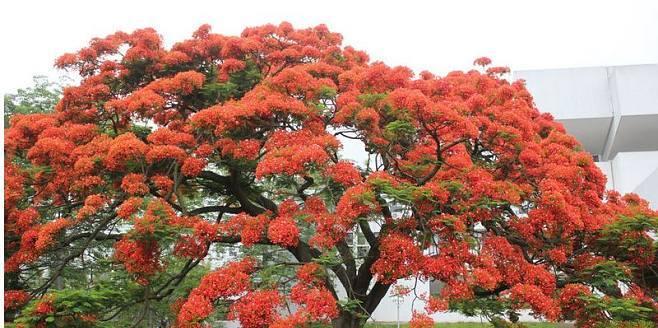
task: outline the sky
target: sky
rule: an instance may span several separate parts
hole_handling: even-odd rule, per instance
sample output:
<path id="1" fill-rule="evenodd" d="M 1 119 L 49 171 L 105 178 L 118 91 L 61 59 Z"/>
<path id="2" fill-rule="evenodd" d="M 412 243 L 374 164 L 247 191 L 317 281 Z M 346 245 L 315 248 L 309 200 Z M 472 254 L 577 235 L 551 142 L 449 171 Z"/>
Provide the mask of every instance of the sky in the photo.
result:
<path id="1" fill-rule="evenodd" d="M 54 60 L 63 53 L 75 51 L 86 45 L 92 37 L 108 35 L 118 30 L 129 31 L 143 27 L 153 27 L 160 32 L 168 46 L 189 36 L 201 24 L 210 23 L 216 33 L 238 35 L 244 27 L 289 21 L 296 27 L 309 27 L 322 23 L 344 36 L 344 44 L 366 51 L 373 60 L 380 60 L 390 65 L 405 65 L 417 72 L 428 70 L 441 75 L 453 70 L 470 69 L 474 58 L 484 56 L 491 57 L 496 65 L 509 66 L 513 70 L 658 63 L 658 1 L 474 1 L 381 1 L 336 0 L 326 1 L 220 1 L 140 1 L 136 0 L 90 1 L 1 1 L 0 34 L 3 46 L 0 52 L 0 93 L 13 92 L 17 88 L 29 86 L 33 75 L 44 74 L 56 79 L 63 73 L 52 68 Z"/>

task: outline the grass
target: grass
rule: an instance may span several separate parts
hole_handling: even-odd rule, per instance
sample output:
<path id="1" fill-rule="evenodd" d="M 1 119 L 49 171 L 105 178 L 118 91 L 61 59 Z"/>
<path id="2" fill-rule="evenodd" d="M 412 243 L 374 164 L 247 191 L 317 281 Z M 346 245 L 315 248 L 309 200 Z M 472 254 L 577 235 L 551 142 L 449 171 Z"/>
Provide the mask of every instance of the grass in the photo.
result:
<path id="1" fill-rule="evenodd" d="M 436 323 L 434 327 L 441 328 L 487 328 L 494 327 L 488 323 L 466 322 L 460 322 L 458 323 Z M 531 322 L 527 323 L 523 322 L 524 325 L 529 328 L 553 328 L 560 327 L 559 325 L 551 323 Z M 397 327 L 396 323 L 369 323 L 365 325 L 368 328 L 386 328 Z M 399 326 L 407 328 L 409 324 L 402 324 Z"/>

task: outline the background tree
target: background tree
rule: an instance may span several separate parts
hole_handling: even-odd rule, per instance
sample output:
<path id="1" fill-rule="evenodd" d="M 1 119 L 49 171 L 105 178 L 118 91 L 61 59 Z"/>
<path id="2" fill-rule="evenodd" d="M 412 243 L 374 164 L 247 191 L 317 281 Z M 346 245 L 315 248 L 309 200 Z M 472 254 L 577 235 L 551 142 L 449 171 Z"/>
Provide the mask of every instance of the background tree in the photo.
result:
<path id="1" fill-rule="evenodd" d="M 48 80 L 46 76 L 38 75 L 33 77 L 33 86 L 23 89 L 18 89 L 15 94 L 4 94 L 4 127 L 7 128 L 11 117 L 16 114 L 20 114 L 43 113 L 53 111 L 56 104 L 60 100 L 62 87 L 59 83 L 55 83 Z"/>
<path id="2" fill-rule="evenodd" d="M 165 50 L 159 35 L 150 28 L 93 39 L 88 47 L 59 58 L 56 65 L 80 73 L 80 85 L 66 88 L 54 114 L 15 115 L 5 136 L 5 268 L 13 289 L 4 293 L 8 309 L 22 309 L 16 321 L 31 325 L 71 326 L 116 325 L 117 318 L 129 316 L 134 326 L 157 324 L 148 318 L 159 303 L 170 304 L 175 327 L 198 327 L 219 307 L 245 327 L 292 327 L 325 322 L 341 328 L 362 326 L 394 283 L 402 278 L 435 279 L 446 283 L 439 297 L 426 296 L 427 308 L 414 313 L 413 326 L 420 327 L 432 322 L 426 314 L 449 309 L 488 316 L 497 323 L 518 318 L 517 310 L 526 308 L 549 320 L 574 319 L 584 326 L 611 319 L 650 320 L 656 316 L 656 216 L 638 196 L 604 192 L 605 178 L 586 151 L 549 115 L 539 113 L 522 81 L 509 82 L 502 77 L 509 69 L 489 66 L 487 57 L 475 61 L 484 68 L 440 77 L 424 72 L 417 77 L 408 69 L 370 61 L 365 53 L 341 45 L 341 36 L 322 26 L 299 30 L 286 23 L 245 29 L 239 37 L 214 34 L 206 24 L 191 37 Z M 344 158 L 341 141 L 358 143 L 369 160 L 360 167 Z M 348 241 L 356 235 L 365 238 L 367 249 L 353 249 Z M 202 263 L 216 268 L 189 286 L 204 270 Z M 236 244 L 246 249 L 229 254 Z M 57 279 L 64 280 L 60 289 L 54 289 Z"/>

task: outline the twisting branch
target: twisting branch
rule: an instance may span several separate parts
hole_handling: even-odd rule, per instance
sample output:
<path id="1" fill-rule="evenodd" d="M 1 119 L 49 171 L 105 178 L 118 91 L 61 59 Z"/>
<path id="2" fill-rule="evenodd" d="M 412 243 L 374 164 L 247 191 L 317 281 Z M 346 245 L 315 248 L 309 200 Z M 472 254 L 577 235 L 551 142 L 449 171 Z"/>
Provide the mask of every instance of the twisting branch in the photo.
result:
<path id="1" fill-rule="evenodd" d="M 244 211 L 243 208 L 239 207 L 219 206 L 207 206 L 203 207 L 197 208 L 188 212 L 188 214 L 192 216 L 197 215 L 209 213 L 221 212 L 226 213 L 236 214 L 240 213 Z"/>
<path id="2" fill-rule="evenodd" d="M 62 273 L 64 269 L 70 261 L 82 255 L 89 246 L 93 240 L 95 240 L 98 234 L 117 216 L 111 215 L 106 218 L 102 220 L 98 226 L 97 226 L 87 238 L 80 249 L 66 257 L 62 262 L 55 270 L 51 276 L 42 285 L 31 292 L 32 296 L 43 295 L 51 286 L 54 282 Z M 110 207 L 114 208 L 115 206 Z"/>
<path id="3" fill-rule="evenodd" d="M 303 177 L 305 181 L 302 185 L 297 188 L 297 193 L 300 198 L 305 201 L 306 201 L 307 197 L 307 195 L 303 192 L 314 184 L 314 180 L 313 178 L 308 176 L 305 176 Z"/>

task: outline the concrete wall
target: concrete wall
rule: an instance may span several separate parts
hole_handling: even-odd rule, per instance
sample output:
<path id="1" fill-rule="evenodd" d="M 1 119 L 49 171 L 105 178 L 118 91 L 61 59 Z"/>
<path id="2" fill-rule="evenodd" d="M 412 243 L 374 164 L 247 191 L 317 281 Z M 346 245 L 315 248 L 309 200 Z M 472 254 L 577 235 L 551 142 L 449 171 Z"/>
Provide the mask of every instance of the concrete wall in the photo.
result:
<path id="1" fill-rule="evenodd" d="M 375 322 L 396 322 L 398 317 L 398 304 L 395 297 L 389 291 L 388 295 L 382 300 L 379 306 L 375 311 L 370 321 Z M 420 300 L 412 293 L 403 297 L 399 305 L 399 318 L 400 322 L 406 322 L 410 321 L 414 310 L 422 313 L 425 306 L 425 302 Z M 447 312 L 432 314 L 431 316 L 435 322 L 487 322 L 486 318 L 480 317 L 469 317 L 459 313 Z M 416 286 L 417 296 L 428 295 L 430 290 L 430 283 L 426 281 L 417 281 L 412 279 L 408 279 L 397 282 L 399 284 L 409 288 Z M 528 311 L 522 311 L 520 320 L 526 322 L 533 322 L 544 321 L 530 315 Z"/>
<path id="2" fill-rule="evenodd" d="M 656 168 L 644 181 L 635 188 L 635 192 L 640 195 L 648 201 L 653 209 L 658 210 L 658 168 Z"/>
<path id="3" fill-rule="evenodd" d="M 647 151 L 645 152 L 629 152 L 619 153 L 610 161 L 612 170 L 613 182 L 613 188 L 622 193 L 635 192 L 637 187 L 641 185 L 658 167 L 658 151 Z M 654 185 L 654 190 L 658 191 L 658 185 Z"/>
<path id="4" fill-rule="evenodd" d="M 551 113 L 559 121 L 564 124 L 565 128 L 578 139 L 589 152 L 599 155 L 603 161 L 611 160 L 619 152 L 652 151 L 658 150 L 658 64 L 643 65 L 542 70 L 528 70 L 514 72 L 514 78 L 523 79 L 534 98 L 536 105 L 540 111 Z"/>

